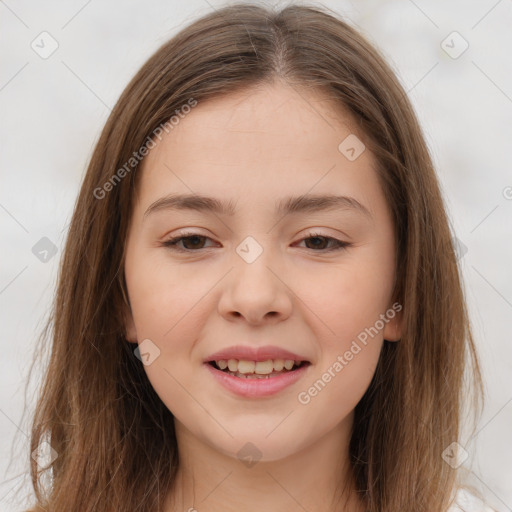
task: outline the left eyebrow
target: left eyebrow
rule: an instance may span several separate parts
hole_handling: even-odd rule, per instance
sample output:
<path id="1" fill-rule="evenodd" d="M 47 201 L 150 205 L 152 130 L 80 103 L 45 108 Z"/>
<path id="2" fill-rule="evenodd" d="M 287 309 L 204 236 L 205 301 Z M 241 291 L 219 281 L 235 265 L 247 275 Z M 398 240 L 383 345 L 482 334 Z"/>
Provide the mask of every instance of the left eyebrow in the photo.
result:
<path id="1" fill-rule="evenodd" d="M 297 214 L 297 213 L 339 210 L 339 209 L 355 211 L 371 219 L 373 218 L 369 210 L 361 203 L 354 198 L 349 196 L 325 195 L 305 195 L 301 196 L 283 198 L 276 204 L 276 215 Z M 235 203 L 232 201 L 224 202 L 216 198 L 201 195 L 191 194 L 185 194 L 183 195 L 169 195 L 161 198 L 152 203 L 147 209 L 143 215 L 143 219 L 152 214 L 158 211 L 167 210 L 187 210 L 218 213 L 216 214 L 231 216 L 235 215 Z"/>

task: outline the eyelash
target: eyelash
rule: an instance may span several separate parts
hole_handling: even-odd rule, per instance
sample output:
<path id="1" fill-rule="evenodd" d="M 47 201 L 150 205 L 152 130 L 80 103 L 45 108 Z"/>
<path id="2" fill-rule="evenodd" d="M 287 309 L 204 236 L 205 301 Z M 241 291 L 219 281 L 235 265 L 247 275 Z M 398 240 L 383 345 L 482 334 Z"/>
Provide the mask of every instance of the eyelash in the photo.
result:
<path id="1" fill-rule="evenodd" d="M 172 250 L 189 253 L 198 252 L 205 249 L 192 250 L 179 247 L 177 244 L 183 240 L 195 237 L 210 239 L 210 238 L 190 231 L 179 236 L 169 239 L 162 243 L 162 245 Z M 332 237 L 325 236 L 321 234 L 312 232 L 314 233 L 308 233 L 308 236 L 300 240 L 303 241 L 312 238 L 322 238 L 334 242 L 335 245 L 329 249 L 319 249 L 321 250 L 309 249 L 315 252 L 330 252 L 343 250 L 351 246 L 351 243 L 345 242 Z"/>

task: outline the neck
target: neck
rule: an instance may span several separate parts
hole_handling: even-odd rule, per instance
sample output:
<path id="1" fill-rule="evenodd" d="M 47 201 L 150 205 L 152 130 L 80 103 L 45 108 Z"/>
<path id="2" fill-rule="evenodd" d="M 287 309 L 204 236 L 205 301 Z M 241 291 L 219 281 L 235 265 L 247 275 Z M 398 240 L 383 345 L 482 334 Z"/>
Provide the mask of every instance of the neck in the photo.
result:
<path id="1" fill-rule="evenodd" d="M 313 444 L 280 460 L 270 461 L 261 460 L 251 465 L 231 456 L 219 452 L 196 437 L 175 419 L 180 459 L 180 467 L 174 484 L 168 496 L 165 512 L 184 511 L 235 512 L 253 512 L 264 510 L 271 512 L 287 512 L 291 510 L 305 510 L 309 512 L 364 512 L 364 507 L 355 493 L 348 460 L 348 446 L 351 422 L 351 418 L 327 433 Z"/>

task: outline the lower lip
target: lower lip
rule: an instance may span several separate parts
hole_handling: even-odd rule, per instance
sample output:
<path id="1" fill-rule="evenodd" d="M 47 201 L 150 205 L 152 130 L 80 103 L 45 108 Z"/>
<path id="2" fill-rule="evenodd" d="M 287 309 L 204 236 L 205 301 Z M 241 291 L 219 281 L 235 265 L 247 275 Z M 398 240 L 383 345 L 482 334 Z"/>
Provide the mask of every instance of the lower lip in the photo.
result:
<path id="1" fill-rule="evenodd" d="M 258 378 L 247 379 L 236 377 L 215 368 L 210 363 L 204 363 L 215 379 L 223 386 L 230 391 L 240 396 L 251 398 L 263 397 L 275 394 L 296 382 L 305 374 L 310 364 L 306 364 L 293 371 L 287 372 L 275 377 L 256 379 Z"/>

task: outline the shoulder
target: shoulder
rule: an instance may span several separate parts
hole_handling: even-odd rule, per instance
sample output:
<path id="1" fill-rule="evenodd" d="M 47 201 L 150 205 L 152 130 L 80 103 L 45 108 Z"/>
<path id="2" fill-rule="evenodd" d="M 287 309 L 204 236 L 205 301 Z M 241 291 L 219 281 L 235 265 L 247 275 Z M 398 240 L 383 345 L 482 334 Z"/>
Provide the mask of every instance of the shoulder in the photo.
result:
<path id="1" fill-rule="evenodd" d="M 447 512 L 496 512 L 492 508 L 487 505 L 479 498 L 472 494 L 466 489 L 460 489 L 456 494 L 454 503 L 452 505 Z"/>

